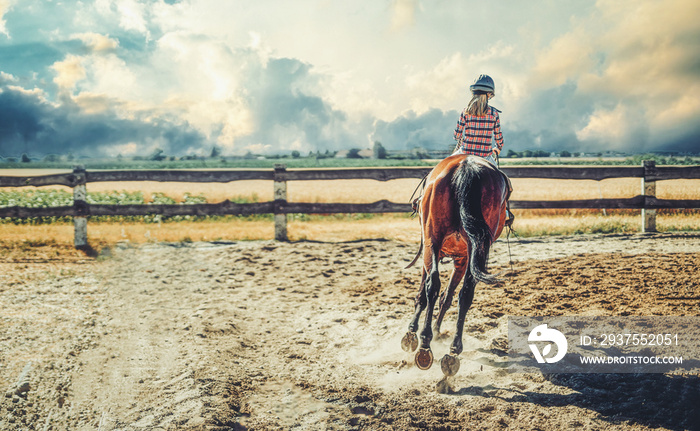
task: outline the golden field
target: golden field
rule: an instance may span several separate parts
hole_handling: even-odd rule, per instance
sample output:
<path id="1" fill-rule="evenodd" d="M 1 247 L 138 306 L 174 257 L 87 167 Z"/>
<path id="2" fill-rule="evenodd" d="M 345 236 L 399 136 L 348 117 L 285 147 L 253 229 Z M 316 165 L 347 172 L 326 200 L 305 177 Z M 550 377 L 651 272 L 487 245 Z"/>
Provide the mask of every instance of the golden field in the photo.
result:
<path id="1" fill-rule="evenodd" d="M 227 217 L 200 221 L 185 221 L 156 223 L 116 222 L 89 222 L 88 229 L 90 241 L 96 245 L 127 241 L 135 243 L 154 241 L 194 241 L 270 239 L 275 236 L 271 219 Z M 289 240 L 343 241 L 359 239 L 382 238 L 419 242 L 420 233 L 418 221 L 404 214 L 386 214 L 369 216 L 355 215 L 337 216 L 290 216 L 288 230 Z M 517 234 L 524 236 L 551 234 L 638 232 L 641 226 L 640 210 L 575 210 L 514 210 L 516 217 L 515 229 Z M 288 183 L 288 201 L 293 202 L 333 202 L 356 203 L 372 202 L 384 199 L 395 202 L 408 202 L 419 182 L 416 178 L 382 182 L 367 180 L 300 181 Z M 228 183 L 164 183 L 152 182 L 88 183 L 88 192 L 121 191 L 141 191 L 147 199 L 152 193 L 162 193 L 180 201 L 186 193 L 205 196 L 208 202 L 219 202 L 227 199 L 244 198 L 260 202 L 272 200 L 272 181 L 240 181 Z M 641 193 L 641 181 L 637 179 L 612 179 L 600 181 L 568 180 L 514 179 L 512 200 L 559 200 L 633 197 Z M 72 243 L 73 229 L 72 224 L 20 225 L 0 224 L 0 237 L 5 241 L 39 243 L 43 242 Z M 671 210 L 658 212 L 657 227 L 659 231 L 700 230 L 700 210 Z M 700 199 L 700 180 L 671 180 L 657 182 L 657 197 L 665 199 Z M 22 171 L 20 175 L 33 175 L 27 171 Z"/>
<path id="2" fill-rule="evenodd" d="M 288 201 L 293 202 L 328 202 L 365 203 L 385 199 L 395 202 L 408 202 L 411 195 L 420 182 L 416 179 L 401 179 L 384 182 L 365 180 L 296 181 L 288 183 Z M 581 180 L 512 179 L 513 189 L 512 200 L 553 200 L 615 198 L 631 197 L 641 194 L 641 180 L 633 178 L 620 178 L 599 181 Z M 156 193 L 163 193 L 180 201 L 186 193 L 206 196 L 209 202 L 218 202 L 236 197 L 245 197 L 260 201 L 268 201 L 273 199 L 272 181 L 260 180 L 225 183 L 189 183 L 127 182 L 116 183 L 106 182 L 88 184 L 88 192 L 124 191 L 129 192 L 141 191 L 146 196 Z M 682 180 L 657 181 L 657 197 L 661 199 L 700 199 L 700 180 Z M 49 186 L 41 189 L 60 189 L 71 191 L 69 187 Z M 31 188 L 0 188 L 0 190 L 26 190 Z"/>

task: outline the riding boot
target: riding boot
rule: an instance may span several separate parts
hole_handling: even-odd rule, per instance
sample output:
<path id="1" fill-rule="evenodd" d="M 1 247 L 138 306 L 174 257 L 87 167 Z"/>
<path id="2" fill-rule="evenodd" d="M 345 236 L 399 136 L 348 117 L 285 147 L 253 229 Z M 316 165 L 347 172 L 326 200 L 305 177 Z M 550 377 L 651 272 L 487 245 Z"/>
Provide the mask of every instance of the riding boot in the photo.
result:
<path id="1" fill-rule="evenodd" d="M 422 195 L 413 200 L 411 203 L 413 214 L 417 214 L 419 212 L 420 204 L 420 200 L 422 199 Z"/>
<path id="2" fill-rule="evenodd" d="M 515 218 L 514 214 L 510 211 L 509 204 L 509 202 L 506 202 L 506 218 L 505 223 L 504 223 L 506 227 L 511 227 Z"/>
<path id="3" fill-rule="evenodd" d="M 506 200 L 506 216 L 505 227 L 511 227 L 515 218 L 514 214 L 510 211 L 509 200 L 510 196 L 513 190 L 512 185 L 510 178 L 501 171 L 507 182 L 508 188 L 508 192 Z"/>

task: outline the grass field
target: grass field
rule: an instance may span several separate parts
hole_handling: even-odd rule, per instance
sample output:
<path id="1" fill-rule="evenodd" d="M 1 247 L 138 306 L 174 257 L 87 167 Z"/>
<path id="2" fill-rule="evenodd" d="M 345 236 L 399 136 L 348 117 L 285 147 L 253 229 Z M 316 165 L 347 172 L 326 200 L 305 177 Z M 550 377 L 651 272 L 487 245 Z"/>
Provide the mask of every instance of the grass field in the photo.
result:
<path id="1" fill-rule="evenodd" d="M 199 220 L 160 221 L 151 219 L 148 223 L 136 220 L 90 221 L 88 227 L 89 238 L 93 246 L 114 244 L 119 241 L 138 243 L 154 241 L 195 241 L 272 239 L 274 235 L 272 216 L 249 217 L 215 217 Z M 326 216 L 306 215 L 290 215 L 288 230 L 290 240 L 338 241 L 377 238 L 419 242 L 420 232 L 418 221 L 405 214 L 389 214 L 377 215 L 355 214 Z M 516 210 L 515 232 L 521 236 L 587 233 L 633 233 L 641 230 L 640 210 L 575 210 Z M 193 196 L 211 202 L 230 200 L 262 202 L 272 200 L 272 181 L 239 181 L 230 183 L 162 183 L 154 182 L 92 183 L 87 186 L 90 193 L 105 194 L 120 192 L 127 194 L 141 193 L 145 202 L 165 198 L 180 202 Z M 419 181 L 413 178 L 383 182 L 368 180 L 300 181 L 288 183 L 288 201 L 293 202 L 330 202 L 363 203 L 385 199 L 395 202 L 408 202 Z M 512 200 L 558 200 L 632 197 L 641 193 L 640 179 L 612 179 L 600 181 L 568 180 L 514 179 Z M 73 228 L 70 222 L 43 224 L 17 224 L 6 221 L 0 224 L 0 236 L 4 241 L 36 243 L 49 242 L 69 245 L 73 240 Z M 657 227 L 660 231 L 700 231 L 700 210 L 666 210 L 658 212 Z M 700 180 L 657 181 L 657 197 L 665 199 L 700 199 Z M 5 195 L 60 189 L 67 195 L 69 187 L 0 188 L 0 206 Z M 20 175 L 32 175 L 37 173 L 22 170 Z"/>
<path id="2" fill-rule="evenodd" d="M 382 159 L 319 157 L 312 156 L 306 157 L 272 156 L 268 158 L 244 158 L 226 157 L 166 160 L 159 161 L 140 159 L 88 159 L 82 158 L 52 162 L 35 160 L 28 164 L 18 161 L 11 162 L 0 157 L 0 170 L 22 169 L 33 168 L 70 170 L 74 165 L 81 164 L 88 170 L 103 169 L 119 170 L 138 169 L 230 169 L 234 168 L 255 169 L 270 169 L 276 164 L 283 164 L 290 168 L 392 167 L 401 166 L 434 166 L 438 160 L 417 158 L 405 154 L 404 157 L 393 157 Z M 500 158 L 501 165 L 630 165 L 640 166 L 643 160 L 653 160 L 658 165 L 695 165 L 700 163 L 700 157 L 687 155 L 667 156 L 651 153 L 620 157 L 597 156 L 593 157 L 532 157 Z M 445 148 L 450 150 L 454 147 L 450 144 Z"/>

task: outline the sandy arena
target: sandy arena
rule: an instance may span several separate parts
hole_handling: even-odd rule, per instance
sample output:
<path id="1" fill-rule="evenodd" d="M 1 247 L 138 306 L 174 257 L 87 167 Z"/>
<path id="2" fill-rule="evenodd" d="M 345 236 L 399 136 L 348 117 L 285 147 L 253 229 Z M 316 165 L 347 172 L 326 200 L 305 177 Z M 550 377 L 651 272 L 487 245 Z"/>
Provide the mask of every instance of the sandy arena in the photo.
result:
<path id="1" fill-rule="evenodd" d="M 517 374 L 504 370 L 508 315 L 700 315 L 700 236 L 688 234 L 553 237 L 510 241 L 513 269 L 508 264 L 508 245 L 501 239 L 493 247 L 490 263 L 492 272 L 502 272 L 503 283 L 489 287 L 479 283 L 465 328 L 462 368 L 441 394 L 435 388 L 443 376 L 437 363 L 428 371 L 419 371 L 399 345 L 410 318 L 420 279 L 419 268 L 403 269 L 417 251 L 417 244 L 383 241 L 336 243 L 293 243 L 259 242 L 122 245 L 92 260 L 74 252 L 39 249 L 25 255 L 2 249 L 0 316 L 0 430 L 322 430 L 603 429 L 607 430 L 692 429 L 700 428 L 700 378 L 696 375 Z M 449 337 L 432 342 L 436 359 L 448 352 Z M 445 318 L 443 332 L 453 333 L 456 311 L 454 306 Z M 451 265 L 445 264 L 441 271 L 445 286 Z"/>

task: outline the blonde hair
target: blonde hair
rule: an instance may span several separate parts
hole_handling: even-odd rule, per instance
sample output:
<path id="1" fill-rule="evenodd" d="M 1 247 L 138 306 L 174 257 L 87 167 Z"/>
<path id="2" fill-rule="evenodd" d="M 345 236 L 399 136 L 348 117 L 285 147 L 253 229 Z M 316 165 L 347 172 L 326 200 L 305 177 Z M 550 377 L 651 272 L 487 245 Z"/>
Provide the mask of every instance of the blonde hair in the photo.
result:
<path id="1" fill-rule="evenodd" d="M 473 96 L 466 109 L 466 112 L 470 115 L 480 117 L 484 117 L 487 112 L 489 96 L 489 93 L 479 91 L 473 93 Z"/>

